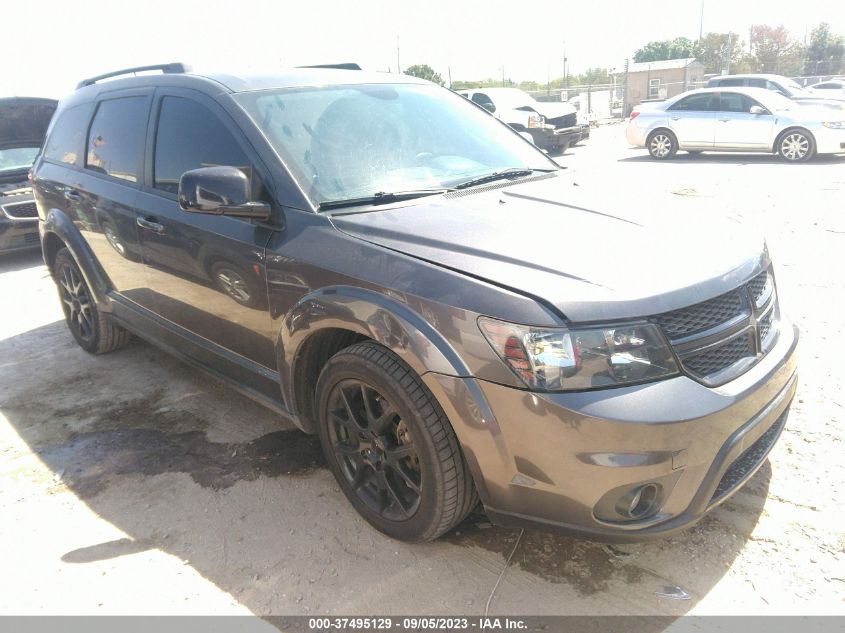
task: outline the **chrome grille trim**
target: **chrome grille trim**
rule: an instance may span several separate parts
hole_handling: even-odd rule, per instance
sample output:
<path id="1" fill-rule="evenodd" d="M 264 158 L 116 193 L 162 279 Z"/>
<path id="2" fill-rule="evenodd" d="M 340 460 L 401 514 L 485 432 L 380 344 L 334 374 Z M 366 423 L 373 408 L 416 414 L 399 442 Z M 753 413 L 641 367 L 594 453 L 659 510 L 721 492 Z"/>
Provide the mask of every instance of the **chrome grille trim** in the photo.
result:
<path id="1" fill-rule="evenodd" d="M 18 221 L 37 221 L 38 217 L 36 203 L 31 199 L 26 201 L 8 203 L 0 205 L 4 214 L 8 219 Z"/>

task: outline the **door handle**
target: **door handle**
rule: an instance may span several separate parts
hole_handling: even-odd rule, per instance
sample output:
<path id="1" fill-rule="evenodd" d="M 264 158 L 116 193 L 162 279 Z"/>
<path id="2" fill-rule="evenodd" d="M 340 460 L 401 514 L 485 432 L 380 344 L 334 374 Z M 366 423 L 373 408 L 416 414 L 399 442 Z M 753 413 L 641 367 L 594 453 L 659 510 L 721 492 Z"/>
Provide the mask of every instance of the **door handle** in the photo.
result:
<path id="1" fill-rule="evenodd" d="M 64 195 L 65 199 L 70 202 L 77 203 L 81 201 L 81 195 L 74 190 L 65 190 Z"/>
<path id="2" fill-rule="evenodd" d="M 141 217 L 137 217 L 136 222 L 139 227 L 152 231 L 159 234 L 163 233 L 165 229 L 164 225 L 154 221 L 155 220 L 146 219 Z"/>

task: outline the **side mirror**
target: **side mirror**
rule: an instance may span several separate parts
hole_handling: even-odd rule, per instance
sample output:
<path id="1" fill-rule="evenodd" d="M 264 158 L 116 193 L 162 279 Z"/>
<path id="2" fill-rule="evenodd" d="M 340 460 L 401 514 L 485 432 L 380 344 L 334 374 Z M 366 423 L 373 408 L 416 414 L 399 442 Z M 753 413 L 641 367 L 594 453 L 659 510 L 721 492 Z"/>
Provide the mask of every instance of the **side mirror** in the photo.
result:
<path id="1" fill-rule="evenodd" d="M 495 105 L 491 102 L 485 102 L 480 104 L 483 108 L 492 113 L 493 113 L 497 110 L 496 109 Z"/>
<path id="2" fill-rule="evenodd" d="M 229 166 L 199 168 L 186 172 L 180 178 L 178 194 L 179 203 L 182 210 L 189 212 L 216 215 L 223 215 L 268 220 L 270 216 L 270 205 L 262 202 L 252 202 L 249 178 L 238 168 Z"/>
<path id="3" fill-rule="evenodd" d="M 756 115 L 767 114 L 768 112 L 766 109 L 761 106 L 757 105 L 753 105 L 750 109 L 750 113 Z"/>

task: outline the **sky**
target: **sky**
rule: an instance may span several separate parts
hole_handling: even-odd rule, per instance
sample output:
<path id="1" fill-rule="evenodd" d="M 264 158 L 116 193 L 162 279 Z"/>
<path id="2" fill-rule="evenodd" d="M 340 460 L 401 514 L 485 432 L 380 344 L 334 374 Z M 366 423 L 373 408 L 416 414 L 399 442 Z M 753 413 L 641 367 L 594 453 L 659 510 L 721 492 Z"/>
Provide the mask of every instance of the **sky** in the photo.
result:
<path id="1" fill-rule="evenodd" d="M 431 65 L 447 80 L 471 80 L 503 76 L 516 81 L 562 77 L 564 49 L 572 75 L 591 67 L 621 67 L 637 48 L 649 41 L 683 36 L 698 38 L 702 0 L 603 0 L 599 2 L 492 0 L 483 1 L 429 0 L 413 2 L 377 0 L 235 1 L 151 0 L 138 4 L 117 0 L 19 0 L 3 3 L 4 38 L 0 95 L 61 97 L 72 91 L 79 79 L 125 67 L 177 61 L 185 62 L 200 72 L 264 73 L 294 65 L 355 61 L 367 70 L 397 70 L 397 40 L 401 68 L 421 62 Z M 734 30 L 746 38 L 752 24 L 784 25 L 799 39 L 824 20 L 835 32 L 845 34 L 845 0 L 803 0 L 799 3 L 782 0 L 704 0 L 703 32 Z"/>

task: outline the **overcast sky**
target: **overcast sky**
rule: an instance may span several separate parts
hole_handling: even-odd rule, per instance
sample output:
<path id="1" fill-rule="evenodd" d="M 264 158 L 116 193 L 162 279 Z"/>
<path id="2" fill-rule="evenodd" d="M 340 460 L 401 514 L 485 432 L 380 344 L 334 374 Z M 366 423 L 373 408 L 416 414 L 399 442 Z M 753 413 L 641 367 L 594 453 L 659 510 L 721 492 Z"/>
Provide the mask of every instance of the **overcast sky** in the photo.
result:
<path id="1" fill-rule="evenodd" d="M 264 72 L 298 64 L 356 61 L 367 69 L 395 71 L 398 35 L 401 67 L 428 62 L 446 78 L 449 67 L 453 81 L 501 76 L 503 66 L 507 77 L 517 81 L 561 76 L 564 44 L 572 73 L 577 73 L 591 66 L 620 67 L 627 56 L 648 40 L 699 36 L 700 0 L 606 0 L 594 2 L 496 0 L 474 1 L 422 0 L 407 2 L 378 0 L 222 1 L 153 0 L 133 4 L 119 0 L 19 0 L 3 2 L 2 95 L 61 97 L 71 91 L 79 79 L 118 68 L 181 60 L 202 71 Z M 785 25 L 799 39 L 821 21 L 828 21 L 835 32 L 845 34 L 845 8 L 843 0 L 804 0 L 800 2 L 745 0 L 704 0 L 704 32 L 735 30 L 746 39 L 751 24 Z"/>

